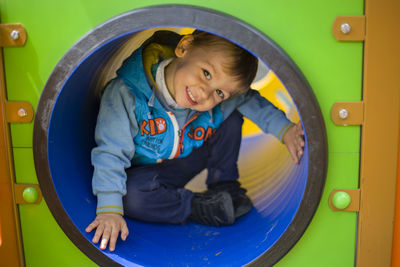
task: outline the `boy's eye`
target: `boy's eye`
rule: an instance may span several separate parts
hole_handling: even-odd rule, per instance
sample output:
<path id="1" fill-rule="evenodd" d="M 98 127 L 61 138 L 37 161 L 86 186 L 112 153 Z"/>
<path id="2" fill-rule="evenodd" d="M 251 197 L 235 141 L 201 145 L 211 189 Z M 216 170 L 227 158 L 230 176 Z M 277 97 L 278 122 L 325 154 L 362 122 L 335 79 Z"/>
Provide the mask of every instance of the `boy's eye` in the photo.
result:
<path id="1" fill-rule="evenodd" d="M 224 99 L 224 93 L 219 89 L 217 89 L 216 92 L 218 96 L 222 99 Z"/>
<path id="2" fill-rule="evenodd" d="M 211 79 L 211 75 L 208 71 L 203 69 L 203 73 L 206 79 L 209 80 Z"/>

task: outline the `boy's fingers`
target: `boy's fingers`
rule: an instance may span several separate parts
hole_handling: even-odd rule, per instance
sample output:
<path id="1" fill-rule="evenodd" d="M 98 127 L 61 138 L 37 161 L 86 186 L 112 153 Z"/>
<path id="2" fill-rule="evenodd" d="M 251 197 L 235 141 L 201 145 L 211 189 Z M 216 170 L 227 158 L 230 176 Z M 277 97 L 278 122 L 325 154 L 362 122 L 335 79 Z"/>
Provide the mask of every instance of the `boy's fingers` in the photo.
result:
<path id="1" fill-rule="evenodd" d="M 303 155 L 303 149 L 302 145 L 296 144 L 298 145 L 295 145 L 293 150 L 292 157 L 296 164 L 298 164 L 302 155 Z"/>
<path id="2" fill-rule="evenodd" d="M 86 229 L 84 230 L 89 233 L 90 232 L 99 225 L 99 224 L 98 220 L 94 220 L 91 224 L 90 223 Z"/>
<path id="3" fill-rule="evenodd" d="M 298 135 L 303 136 L 304 136 L 304 129 L 303 131 L 302 127 L 300 123 L 296 125 L 298 126 L 297 127 Z"/>
<path id="4" fill-rule="evenodd" d="M 129 231 L 127 226 L 125 222 L 122 226 L 121 233 L 121 238 L 124 242 L 129 234 Z"/>
<path id="5" fill-rule="evenodd" d="M 92 240 L 93 243 L 98 243 L 98 242 L 100 238 L 103 233 L 104 229 L 104 225 L 100 224 L 97 228 L 94 236 Z"/>
<path id="6" fill-rule="evenodd" d="M 114 251 L 119 232 L 119 229 L 115 227 L 113 227 L 111 233 L 109 244 L 109 249 L 110 251 Z"/>
<path id="7" fill-rule="evenodd" d="M 302 140 L 297 148 L 296 155 L 297 153 L 296 157 L 297 155 L 297 162 L 299 162 L 301 157 L 302 157 L 304 151 L 303 149 L 304 145 L 305 145 L 303 141 Z"/>
<path id="8" fill-rule="evenodd" d="M 300 160 L 300 158 L 303 154 L 303 150 L 301 149 L 300 148 L 297 152 L 297 156 Z"/>
<path id="9" fill-rule="evenodd" d="M 294 148 L 290 150 L 290 153 L 293 160 L 296 164 L 298 163 L 297 150 Z"/>
<path id="10" fill-rule="evenodd" d="M 110 238 L 111 232 L 111 226 L 107 225 L 104 230 L 102 237 L 102 239 L 100 245 L 100 249 L 102 249 L 102 250 L 106 249 L 108 242 Z"/>
<path id="11" fill-rule="evenodd" d="M 301 147 L 304 147 L 305 143 L 304 138 L 302 135 L 297 135 L 296 138 L 297 136 L 296 140 L 297 138 L 297 143 L 300 144 Z"/>

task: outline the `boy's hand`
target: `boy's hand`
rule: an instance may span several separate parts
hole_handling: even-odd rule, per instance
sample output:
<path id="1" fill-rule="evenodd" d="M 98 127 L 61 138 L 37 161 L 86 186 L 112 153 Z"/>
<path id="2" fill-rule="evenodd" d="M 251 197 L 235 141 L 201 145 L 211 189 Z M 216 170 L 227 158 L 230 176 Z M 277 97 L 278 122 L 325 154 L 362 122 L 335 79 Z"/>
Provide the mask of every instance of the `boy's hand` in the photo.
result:
<path id="1" fill-rule="evenodd" d="M 297 165 L 303 153 L 303 149 L 305 144 L 304 139 L 304 132 L 302 128 L 301 123 L 300 122 L 290 128 L 289 128 L 283 137 L 283 140 L 287 147 L 292 158 L 295 162 Z"/>
<path id="2" fill-rule="evenodd" d="M 92 242 L 97 244 L 101 237 L 102 237 L 100 245 L 100 249 L 105 250 L 107 245 L 110 240 L 109 247 L 109 251 L 114 251 L 116 242 L 118 238 L 119 232 L 121 232 L 121 238 L 124 242 L 129 234 L 129 231 L 125 221 L 122 215 L 111 213 L 101 213 L 103 214 L 98 214 L 94 221 L 86 228 L 86 232 L 90 233 L 93 229 L 97 228 L 94 236 Z"/>

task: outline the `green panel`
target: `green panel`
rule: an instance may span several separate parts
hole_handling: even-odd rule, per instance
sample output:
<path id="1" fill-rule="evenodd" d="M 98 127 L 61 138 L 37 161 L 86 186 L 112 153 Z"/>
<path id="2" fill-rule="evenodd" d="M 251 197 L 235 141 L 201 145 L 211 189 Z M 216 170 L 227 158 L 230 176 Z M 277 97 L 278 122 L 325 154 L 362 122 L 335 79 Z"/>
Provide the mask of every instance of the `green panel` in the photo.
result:
<path id="1" fill-rule="evenodd" d="M 15 170 L 16 182 L 22 184 L 26 183 L 27 184 L 38 184 L 38 181 L 36 177 L 34 162 L 33 152 L 31 148 L 15 148 L 14 150 L 13 148 L 14 164 Z"/>
<path id="2" fill-rule="evenodd" d="M 20 205 L 19 209 L 23 239 L 23 243 L 26 265 L 27 267 L 58 266 L 97 266 L 89 259 L 76 247 L 73 244 L 64 233 L 51 214 L 43 198 L 39 205 Z M 24 183 L 37 184 L 37 180 L 33 162 L 33 151 L 29 148 L 18 148 L 13 150 L 16 173 L 16 179 L 17 183 Z"/>
<path id="3" fill-rule="evenodd" d="M 324 116 L 327 130 L 329 147 L 329 169 L 326 186 L 321 204 L 310 226 L 295 247 L 276 266 L 354 266 L 356 223 L 356 213 L 332 212 L 328 206 L 328 196 L 334 188 L 358 188 L 358 176 L 360 137 L 360 128 L 356 126 L 343 127 L 334 125 L 330 118 L 330 110 L 334 102 L 343 101 L 357 101 L 361 100 L 362 76 L 362 43 L 335 41 L 331 31 L 332 23 L 336 16 L 363 15 L 363 0 L 341 0 L 331 1 L 309 0 L 266 0 L 238 1 L 234 4 L 227 0 L 212 1 L 208 0 L 174 1 L 156 0 L 123 0 L 117 1 L 85 0 L 56 1 L 52 0 L 0 0 L 0 16 L 3 23 L 22 23 L 27 30 L 28 40 L 24 47 L 4 49 L 8 100 L 29 101 L 36 108 L 40 95 L 49 76 L 57 63 L 73 44 L 91 29 L 112 17 L 135 8 L 152 5 L 174 3 L 195 5 L 212 8 L 239 18 L 259 29 L 280 45 L 290 56 L 300 68 L 311 85 L 319 103 Z M 63 233 L 51 215 L 43 201 L 40 205 L 22 205 L 20 209 L 21 221 L 27 266 L 90 266 L 90 261 L 71 242 Z M 37 183 L 33 164 L 32 145 L 33 123 L 29 124 L 16 124 L 11 126 L 14 151 L 16 174 L 19 183 Z"/>
<path id="4" fill-rule="evenodd" d="M 86 266 L 84 267 L 97 266 L 76 247 L 73 244 L 64 233 L 51 215 L 49 209 L 43 200 L 40 205 L 21 205 L 20 210 L 21 226 L 24 243 L 23 242 L 26 266 L 31 267 L 56 266 Z"/>
<path id="5" fill-rule="evenodd" d="M 310 225 L 307 229 L 303 236 L 290 252 L 275 266 L 280 267 L 290 267 L 294 266 L 299 267 L 331 267 L 347 267 L 354 266 L 355 258 L 356 232 L 356 226 L 357 214 L 353 212 L 332 211 L 329 206 L 328 202 L 330 193 L 335 189 L 357 189 L 359 172 L 358 166 L 359 160 L 359 154 L 355 153 L 331 153 L 329 156 L 329 163 L 328 176 L 320 205 Z"/>

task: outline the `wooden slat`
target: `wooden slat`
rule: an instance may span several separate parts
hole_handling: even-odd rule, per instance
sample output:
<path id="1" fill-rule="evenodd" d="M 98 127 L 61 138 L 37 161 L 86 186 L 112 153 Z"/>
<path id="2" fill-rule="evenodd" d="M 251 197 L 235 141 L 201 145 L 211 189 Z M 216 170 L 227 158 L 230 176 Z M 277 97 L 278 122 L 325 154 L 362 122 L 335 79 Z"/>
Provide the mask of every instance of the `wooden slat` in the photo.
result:
<path id="1" fill-rule="evenodd" d="M 10 142 L 10 134 L 8 125 L 6 121 L 5 110 L 5 84 L 3 62 L 3 52 L 0 48 L 0 216 L 2 231 L 0 251 L 1 266 L 23 266 L 24 262 L 20 228 L 19 223 L 19 217 L 14 199 L 14 194 L 13 190 L 14 178 L 12 158 Z"/>
<path id="2" fill-rule="evenodd" d="M 366 0 L 365 4 L 366 26 L 366 36 L 364 44 L 364 71 L 363 84 L 364 122 L 362 128 L 361 151 L 360 186 L 361 191 L 356 260 L 356 266 L 363 267 L 390 266 L 392 246 L 397 164 L 397 153 L 399 130 L 399 88 L 400 80 L 399 71 L 400 51 L 398 46 L 400 42 L 399 28 L 397 27 L 400 10 L 400 2 L 393 0 Z"/>

